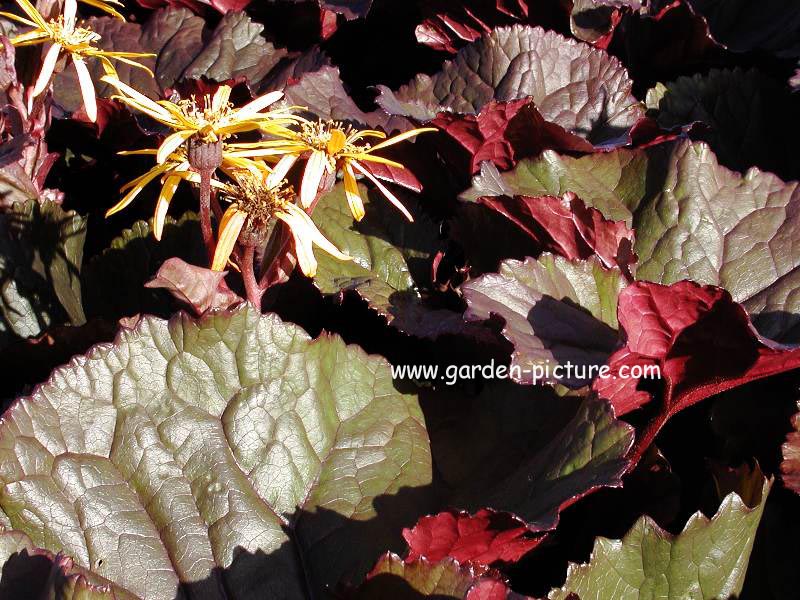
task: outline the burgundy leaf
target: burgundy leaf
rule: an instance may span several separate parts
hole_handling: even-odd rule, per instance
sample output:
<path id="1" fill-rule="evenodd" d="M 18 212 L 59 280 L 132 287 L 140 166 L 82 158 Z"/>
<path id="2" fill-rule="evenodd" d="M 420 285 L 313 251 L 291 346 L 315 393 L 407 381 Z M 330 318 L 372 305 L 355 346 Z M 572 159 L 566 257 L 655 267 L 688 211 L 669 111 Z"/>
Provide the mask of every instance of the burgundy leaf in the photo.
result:
<path id="1" fill-rule="evenodd" d="M 596 255 L 606 268 L 617 267 L 627 273 L 637 259 L 633 252 L 634 232 L 622 221 L 607 220 L 599 210 L 586 206 L 574 193 L 568 192 L 561 198 L 550 196 L 533 197 L 521 196 L 511 198 L 507 196 L 491 196 L 479 198 L 479 202 L 504 215 L 540 244 L 543 250 L 555 253 L 572 260 L 583 259 Z"/>
<path id="2" fill-rule="evenodd" d="M 613 370 L 621 361 L 634 362 L 632 355 L 638 355 L 643 363 L 654 361 L 658 363 L 665 386 L 663 400 L 657 412 L 639 434 L 632 455 L 634 464 L 667 420 L 676 413 L 704 399 L 749 382 L 800 367 L 800 350 L 780 346 L 759 336 L 742 306 L 734 302 L 728 292 L 715 286 L 702 286 L 685 280 L 669 286 L 638 281 L 621 292 L 618 307 L 619 323 L 627 338 L 626 352 L 620 351 L 609 360 Z M 619 394 L 610 394 L 609 399 L 621 415 L 636 405 L 626 397 L 631 387 L 626 385 Z"/>
<path id="3" fill-rule="evenodd" d="M 219 272 L 188 264 L 179 258 L 174 257 L 165 261 L 158 271 L 156 277 L 144 286 L 148 288 L 164 288 L 179 300 L 187 304 L 199 315 L 213 308 L 227 309 L 242 301 L 237 295 L 228 288 L 224 280 L 226 272 Z"/>
<path id="4" fill-rule="evenodd" d="M 489 160 L 502 170 L 510 169 L 522 158 L 536 155 L 545 149 L 590 152 L 594 150 L 592 144 L 556 125 L 546 122 L 530 99 L 523 98 L 509 102 L 490 101 L 478 115 L 462 115 L 449 112 L 441 113 L 430 123 L 443 131 L 442 153 L 450 164 L 467 176 L 479 173 L 481 163 Z"/>
<path id="5" fill-rule="evenodd" d="M 473 515 L 465 511 L 450 510 L 434 515 L 421 518 L 412 529 L 404 529 L 403 535 L 409 547 L 409 552 L 405 562 L 412 562 L 421 559 L 437 562 L 447 557 L 454 559 L 463 564 L 469 564 L 475 567 L 488 567 L 496 563 L 514 563 L 539 544 L 542 538 L 530 538 L 527 525 L 517 517 L 508 513 L 498 512 L 491 509 L 482 509 Z"/>

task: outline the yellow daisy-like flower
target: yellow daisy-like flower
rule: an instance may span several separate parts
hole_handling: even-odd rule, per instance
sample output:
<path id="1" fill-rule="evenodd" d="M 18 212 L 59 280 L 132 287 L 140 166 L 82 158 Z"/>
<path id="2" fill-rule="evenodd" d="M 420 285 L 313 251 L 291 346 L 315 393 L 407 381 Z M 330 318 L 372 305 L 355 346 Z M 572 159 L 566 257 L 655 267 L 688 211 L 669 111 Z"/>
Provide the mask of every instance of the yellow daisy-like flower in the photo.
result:
<path id="1" fill-rule="evenodd" d="M 121 81 L 114 74 L 110 73 L 101 79 L 116 88 L 120 95 L 113 96 L 130 107 L 144 113 L 173 130 L 159 148 L 156 157 L 158 164 L 164 163 L 173 152 L 191 139 L 204 143 L 213 143 L 224 140 L 237 133 L 256 130 L 283 132 L 286 125 L 298 121 L 288 108 L 265 112 L 261 111 L 282 98 L 283 92 L 272 92 L 259 97 L 240 108 L 234 108 L 230 102 L 231 86 L 221 85 L 213 95 L 207 95 L 201 98 L 193 97 L 176 102 L 166 100 L 154 101 Z"/>
<path id="2" fill-rule="evenodd" d="M 365 213 L 356 178 L 356 173 L 366 177 L 412 222 L 413 217 L 394 194 L 360 163 L 369 162 L 381 164 L 403 169 L 401 164 L 373 153 L 426 132 L 438 131 L 433 128 L 421 128 L 408 131 L 387 139 L 386 134 L 375 130 L 359 130 L 335 121 L 323 121 L 311 122 L 303 119 L 299 132 L 290 132 L 290 139 L 262 142 L 264 154 L 284 154 L 276 167 L 276 171 L 287 172 L 298 158 L 306 152 L 311 152 L 305 168 L 301 184 L 300 199 L 302 207 L 310 206 L 317 194 L 324 175 L 335 173 L 338 167 L 342 169 L 347 200 L 353 217 L 360 221 Z M 367 137 L 384 140 L 373 146 L 364 141 Z"/>
<path id="3" fill-rule="evenodd" d="M 180 148 L 167 157 L 163 163 L 157 164 L 147 172 L 123 186 L 120 191 L 125 194 L 121 200 L 106 212 L 106 218 L 126 208 L 148 184 L 160 177 L 161 188 L 154 213 L 153 231 L 155 239 L 160 240 L 169 206 L 181 181 L 186 180 L 195 183 L 199 183 L 199 175 L 190 169 L 186 149 Z M 262 161 L 253 161 L 241 156 L 229 156 L 227 148 L 223 147 L 223 161 L 220 169 L 231 178 L 238 172 L 247 171 L 256 174 L 268 175 L 271 171 Z M 144 149 L 120 152 L 121 155 L 157 155 L 158 149 Z M 212 179 L 211 184 L 218 188 L 224 185 Z"/>
<path id="4" fill-rule="evenodd" d="M 13 46 L 24 46 L 51 43 L 44 56 L 41 69 L 33 88 L 30 98 L 31 102 L 47 88 L 59 57 L 63 54 L 69 55 L 76 71 L 87 115 L 92 121 L 96 121 L 97 111 L 94 85 L 85 62 L 87 58 L 97 58 L 102 61 L 107 71 L 113 71 L 110 58 L 144 70 L 152 75 L 150 69 L 132 59 L 156 56 L 152 54 L 129 52 L 105 51 L 98 48 L 97 43 L 102 37 L 87 26 L 78 26 L 76 22 L 77 5 L 76 0 L 65 0 L 63 14 L 56 19 L 46 20 L 28 0 L 16 0 L 22 11 L 26 14 L 27 18 L 5 12 L 0 12 L 5 17 L 34 28 L 11 39 Z M 93 6 L 106 5 L 101 0 L 87 2 Z"/>
<path id="5" fill-rule="evenodd" d="M 291 187 L 287 187 L 286 182 L 277 178 L 274 172 L 270 175 L 256 175 L 249 171 L 241 171 L 234 176 L 235 185 L 222 184 L 223 194 L 232 202 L 225 212 L 220 222 L 218 239 L 211 269 L 218 271 L 224 270 L 237 240 L 243 232 L 259 234 L 267 229 L 275 219 L 282 221 L 288 225 L 293 239 L 298 264 L 303 273 L 310 277 L 316 275 L 317 263 L 313 250 L 314 244 L 340 260 L 352 260 L 351 257 L 338 250 L 318 229 L 308 214 L 293 202 L 295 195 Z"/>

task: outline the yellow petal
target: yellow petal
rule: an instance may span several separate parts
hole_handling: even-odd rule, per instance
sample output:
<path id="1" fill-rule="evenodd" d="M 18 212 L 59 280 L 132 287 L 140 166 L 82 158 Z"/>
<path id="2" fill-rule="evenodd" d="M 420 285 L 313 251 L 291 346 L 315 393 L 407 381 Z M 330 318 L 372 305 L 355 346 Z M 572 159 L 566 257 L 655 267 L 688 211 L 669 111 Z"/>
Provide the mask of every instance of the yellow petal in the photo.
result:
<path id="1" fill-rule="evenodd" d="M 333 129 L 331 132 L 331 137 L 327 143 L 326 148 L 328 155 L 334 156 L 342 150 L 343 150 L 347 142 L 347 138 L 344 133 L 344 132 L 339 129 Z"/>
<path id="2" fill-rule="evenodd" d="M 390 146 L 427 132 L 434 132 L 439 131 L 435 128 L 418 128 L 400 134 L 384 141 L 374 146 L 370 150 L 370 152 Z"/>
<path id="3" fill-rule="evenodd" d="M 229 102 L 230 96 L 232 90 L 230 86 L 224 85 L 220 85 L 215 92 L 212 99 L 212 103 L 211 107 L 213 112 L 217 113 L 221 112 L 223 108 L 227 106 Z"/>
<path id="4" fill-rule="evenodd" d="M 299 267 L 304 274 L 309 277 L 313 277 L 316 273 L 317 267 L 317 262 L 314 256 L 312 242 L 310 238 L 305 235 L 305 228 L 303 222 L 299 220 L 296 215 L 285 213 L 276 213 L 276 217 L 282 220 L 288 225 L 294 241 L 294 247 Z"/>
<path id="5" fill-rule="evenodd" d="M 345 162 L 343 167 L 344 181 L 344 188 L 349 207 L 352 214 L 356 221 L 361 221 L 365 214 L 364 206 L 354 172 L 349 162 Z"/>
<path id="6" fill-rule="evenodd" d="M 286 177 L 289 171 L 298 159 L 298 155 L 290 154 L 282 157 L 272 170 L 272 171 L 267 178 L 266 183 L 267 187 L 273 188 L 279 185 Z"/>
<path id="7" fill-rule="evenodd" d="M 100 80 L 113 86 L 124 95 L 123 99 L 130 101 L 133 100 L 137 106 L 141 111 L 168 123 L 174 123 L 174 120 L 168 111 L 157 103 L 113 76 L 109 75 L 105 75 Z"/>
<path id="8" fill-rule="evenodd" d="M 62 48 L 60 44 L 53 44 L 48 50 L 42 62 L 41 70 L 33 88 L 32 97 L 36 97 L 44 91 L 49 84 L 54 71 L 55 66 Z"/>
<path id="9" fill-rule="evenodd" d="M 87 116 L 92 122 L 96 122 L 97 118 L 97 106 L 96 102 L 95 91 L 91 77 L 83 59 L 77 56 L 73 56 L 73 64 L 78 76 L 79 85 L 84 102 L 84 106 Z"/>
<path id="10" fill-rule="evenodd" d="M 107 4 L 115 4 L 119 6 L 125 6 L 119 2 L 112 2 L 111 0 L 107 0 L 107 2 L 100 0 L 80 0 L 84 3 L 99 9 L 113 16 L 118 19 L 125 20 L 124 16 L 115 10 Z"/>
<path id="11" fill-rule="evenodd" d="M 218 240 L 212 263 L 212 270 L 217 271 L 223 271 L 226 265 L 248 215 L 238 209 L 236 205 L 231 205 L 223 215 L 220 224 L 220 231 Z"/>
<path id="12" fill-rule="evenodd" d="M 48 25 L 43 17 L 29 0 L 16 0 L 21 9 L 41 28 L 49 31 Z"/>
<path id="13" fill-rule="evenodd" d="M 172 153 L 176 150 L 190 138 L 194 135 L 194 131 L 182 130 L 169 135 L 164 141 L 159 148 L 156 157 L 157 163 L 164 163 Z"/>
<path id="14" fill-rule="evenodd" d="M 106 218 L 122 210 L 130 204 L 146 185 L 167 170 L 167 165 L 158 165 L 144 175 L 136 179 L 136 183 L 128 193 L 123 197 L 121 201 L 111 208 L 106 213 Z"/>
<path id="15" fill-rule="evenodd" d="M 328 165 L 327 156 L 323 151 L 313 151 L 306 164 L 302 181 L 300 198 L 301 204 L 304 208 L 308 208 L 312 203 L 316 196 L 323 176 Z"/>
<path id="16" fill-rule="evenodd" d="M 232 115 L 232 120 L 240 120 L 248 118 L 279 100 L 283 97 L 283 91 L 275 91 L 261 96 L 244 105 Z"/>
<path id="17" fill-rule="evenodd" d="M 15 14 L 6 12 L 4 11 L 0 11 L 0 16 L 1 16 L 14 21 L 19 22 L 31 27 L 39 27 L 36 23 L 30 20 Z M 42 32 L 37 30 L 38 31 L 28 33 L 36 33 L 40 35 L 46 35 L 46 32 Z"/>
<path id="18" fill-rule="evenodd" d="M 291 214 L 296 219 L 296 223 L 298 227 L 298 233 L 308 240 L 336 258 L 340 260 L 349 261 L 352 257 L 342 252 L 320 232 L 311 218 L 307 213 L 294 204 L 287 204 L 285 208 L 287 214 Z"/>
<path id="19" fill-rule="evenodd" d="M 153 230 L 155 239 L 160 241 L 162 236 L 166 217 L 169 206 L 179 184 L 183 179 L 179 176 L 169 176 L 165 181 L 158 198 L 154 215 Z"/>
<path id="20" fill-rule="evenodd" d="M 403 213 L 410 222 L 414 220 L 412 215 L 394 194 L 384 185 L 367 170 L 355 161 L 351 161 L 352 166 L 358 171 L 372 181 L 385 197 Z"/>

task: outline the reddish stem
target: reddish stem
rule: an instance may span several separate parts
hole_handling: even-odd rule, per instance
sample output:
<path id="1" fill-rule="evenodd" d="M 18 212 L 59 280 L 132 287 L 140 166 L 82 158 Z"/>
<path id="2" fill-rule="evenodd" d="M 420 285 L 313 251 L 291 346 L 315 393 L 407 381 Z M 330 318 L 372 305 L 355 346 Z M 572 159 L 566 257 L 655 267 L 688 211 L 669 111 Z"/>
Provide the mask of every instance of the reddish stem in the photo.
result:
<path id="1" fill-rule="evenodd" d="M 261 303 L 264 292 L 259 285 L 255 275 L 254 264 L 255 245 L 248 244 L 244 246 L 240 266 L 248 301 L 261 310 Z"/>
<path id="2" fill-rule="evenodd" d="M 213 259 L 215 247 L 211 219 L 211 176 L 214 169 L 200 169 L 200 218 L 203 240 L 207 249 L 209 265 Z"/>

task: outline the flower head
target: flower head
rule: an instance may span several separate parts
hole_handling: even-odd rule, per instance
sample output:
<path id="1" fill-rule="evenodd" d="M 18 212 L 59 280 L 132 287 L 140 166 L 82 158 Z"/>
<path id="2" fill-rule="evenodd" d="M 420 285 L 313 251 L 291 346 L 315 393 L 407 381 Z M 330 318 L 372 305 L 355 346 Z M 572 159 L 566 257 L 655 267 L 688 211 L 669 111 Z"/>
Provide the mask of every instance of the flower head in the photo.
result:
<path id="1" fill-rule="evenodd" d="M 96 121 L 97 111 L 94 85 L 85 62 L 87 58 L 97 58 L 103 61 L 106 70 L 110 72 L 114 71 L 110 58 L 144 70 L 152 75 L 150 69 L 132 59 L 150 57 L 156 55 L 143 53 L 110 51 L 101 50 L 96 46 L 102 37 L 87 26 L 79 26 L 76 21 L 77 5 L 75 0 L 65 0 L 63 14 L 54 19 L 46 20 L 28 0 L 15 0 L 28 18 L 0 11 L 0 15 L 34 28 L 30 31 L 16 36 L 10 40 L 14 46 L 24 46 L 50 43 L 42 62 L 42 67 L 35 83 L 31 96 L 31 101 L 46 89 L 54 72 L 57 61 L 62 54 L 69 55 L 76 71 L 87 115 L 92 121 Z M 103 0 L 90 0 L 89 5 L 108 8 Z"/>
<path id="2" fill-rule="evenodd" d="M 154 213 L 153 231 L 155 239 L 160 240 L 169 206 L 180 182 L 186 180 L 195 183 L 199 183 L 199 175 L 191 170 L 186 149 L 179 148 L 167 157 L 163 163 L 157 164 L 147 172 L 124 185 L 120 190 L 125 194 L 120 201 L 106 212 L 106 218 L 126 208 L 148 184 L 160 177 L 161 188 Z M 221 170 L 229 176 L 242 171 L 248 171 L 254 174 L 269 175 L 269 169 L 263 162 L 250 160 L 240 156 L 229 156 L 228 149 L 224 146 Z M 146 155 L 155 156 L 159 150 L 153 149 L 120 152 L 123 155 Z M 222 188 L 222 183 L 212 180 L 212 185 Z"/>
<path id="3" fill-rule="evenodd" d="M 213 95 L 195 96 L 175 102 L 166 100 L 154 101 L 121 81 L 111 72 L 101 79 L 116 88 L 120 95 L 113 96 L 130 107 L 143 112 L 174 131 L 166 138 L 158 150 L 156 157 L 159 164 L 164 163 L 173 152 L 191 139 L 200 143 L 213 143 L 225 140 L 236 133 L 261 129 L 282 131 L 285 125 L 297 121 L 288 108 L 264 112 L 262 111 L 283 97 L 283 92 L 272 92 L 259 97 L 240 108 L 234 108 L 230 102 L 231 86 L 221 85 Z"/>
<path id="4" fill-rule="evenodd" d="M 234 174 L 234 185 L 223 184 L 223 194 L 231 203 L 220 221 L 218 240 L 211 268 L 218 271 L 224 270 L 236 242 L 242 235 L 260 237 L 278 220 L 287 224 L 293 238 L 296 256 L 302 272 L 308 276 L 315 276 L 317 265 L 312 246 L 317 246 L 340 260 L 352 260 L 349 256 L 338 250 L 318 229 L 307 213 L 294 203 L 295 195 L 293 189 L 273 176 L 256 175 L 248 170 Z"/>
<path id="5" fill-rule="evenodd" d="M 386 133 L 375 130 L 359 130 L 336 121 L 310 121 L 302 120 L 299 132 L 291 132 L 291 139 L 283 141 L 266 142 L 284 155 L 276 169 L 288 170 L 301 154 L 311 151 L 303 174 L 300 197 L 303 208 L 310 206 L 317 194 L 324 175 L 335 173 L 338 168 L 342 169 L 347 200 L 354 218 L 360 221 L 364 215 L 364 208 L 356 180 L 356 174 L 363 175 L 373 182 L 389 201 L 393 203 L 410 221 L 413 217 L 392 192 L 375 177 L 362 163 L 367 162 L 382 164 L 402 169 L 402 164 L 378 155 L 375 152 L 426 132 L 437 131 L 433 128 L 421 128 L 408 131 L 387 139 Z M 373 146 L 367 142 L 368 137 L 383 140 Z"/>

